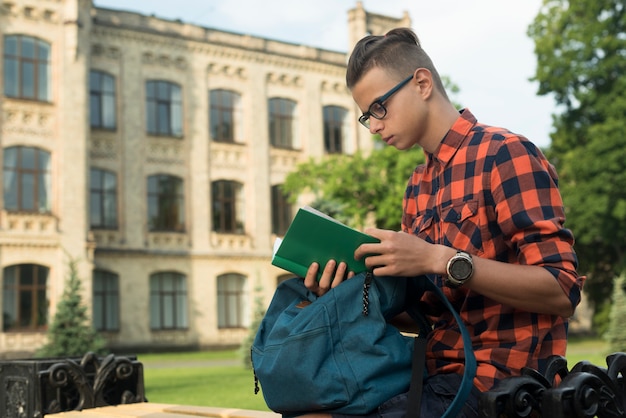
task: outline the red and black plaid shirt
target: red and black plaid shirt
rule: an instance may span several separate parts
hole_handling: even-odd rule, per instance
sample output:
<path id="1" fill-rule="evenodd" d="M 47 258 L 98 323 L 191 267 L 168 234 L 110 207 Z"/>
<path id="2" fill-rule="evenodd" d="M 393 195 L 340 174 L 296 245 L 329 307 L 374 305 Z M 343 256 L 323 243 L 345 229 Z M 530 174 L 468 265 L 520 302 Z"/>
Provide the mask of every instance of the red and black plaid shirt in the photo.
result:
<path id="1" fill-rule="evenodd" d="M 575 306 L 579 303 L 584 278 L 576 275 L 577 260 L 573 247 L 573 234 L 563 226 L 565 218 L 562 200 L 558 189 L 556 172 L 538 148 L 525 138 L 504 129 L 480 124 L 469 110 L 464 110 L 433 154 L 426 153 L 427 162 L 412 173 L 405 195 L 402 229 L 432 243 L 441 244 L 485 258 L 511 263 L 542 266 L 551 273 Z M 567 334 L 567 319 L 557 316 L 525 312 L 497 302 L 464 288 L 454 290 L 443 286 L 443 277 L 433 277 L 458 311 L 471 335 L 478 365 L 475 383 L 480 390 L 488 390 L 501 378 L 518 374 L 525 365 L 542 371 L 543 362 L 552 354 L 565 355 Z M 429 373 L 463 373 L 463 340 L 451 314 L 438 306 L 437 299 L 427 294 L 423 299 L 436 312 L 444 312 L 431 316 L 436 328 L 428 337 L 427 364 Z"/>

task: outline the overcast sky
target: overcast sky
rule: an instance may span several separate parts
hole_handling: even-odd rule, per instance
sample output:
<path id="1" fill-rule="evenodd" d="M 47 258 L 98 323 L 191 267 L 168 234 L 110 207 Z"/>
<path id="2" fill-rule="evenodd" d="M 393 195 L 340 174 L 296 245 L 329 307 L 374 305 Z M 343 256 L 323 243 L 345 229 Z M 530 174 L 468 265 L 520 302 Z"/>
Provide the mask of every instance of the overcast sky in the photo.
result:
<path id="1" fill-rule="evenodd" d="M 400 18 L 407 10 L 423 47 L 433 60 L 440 74 L 448 76 L 462 90 L 453 99 L 472 111 L 481 122 L 504 127 L 524 135 L 540 146 L 549 146 L 552 115 L 556 110 L 552 97 L 536 96 L 537 84 L 530 81 L 536 65 L 533 42 L 526 34 L 527 28 L 539 10 L 542 0 L 436 0 L 362 0 L 364 8 L 371 12 Z M 347 10 L 356 7 L 356 0 L 173 0 L 94 0 L 95 6 L 152 14 L 160 18 L 177 19 L 207 27 L 344 52 L 348 50 Z"/>

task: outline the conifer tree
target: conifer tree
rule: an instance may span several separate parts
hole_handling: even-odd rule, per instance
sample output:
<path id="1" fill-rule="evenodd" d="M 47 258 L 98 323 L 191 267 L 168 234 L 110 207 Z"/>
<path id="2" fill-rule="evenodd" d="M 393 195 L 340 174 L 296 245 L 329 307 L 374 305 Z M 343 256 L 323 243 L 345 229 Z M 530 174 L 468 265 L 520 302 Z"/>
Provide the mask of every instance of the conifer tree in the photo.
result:
<path id="1" fill-rule="evenodd" d="M 608 341 L 611 352 L 617 352 L 626 351 L 626 273 L 622 273 L 614 282 L 613 291 L 612 303 L 610 315 L 610 320 L 606 337 Z"/>
<path id="2" fill-rule="evenodd" d="M 79 277 L 76 259 L 72 259 L 68 262 L 69 270 L 69 275 L 66 281 L 63 296 L 57 307 L 56 313 L 48 330 L 48 342 L 36 353 L 38 357 L 81 357 L 90 351 L 101 355 L 104 351 L 105 341 L 93 328 L 87 314 L 87 308 L 83 303 L 81 292 L 81 281 Z"/>
<path id="3" fill-rule="evenodd" d="M 254 307 L 253 320 L 249 328 L 248 333 L 240 348 L 240 354 L 243 364 L 246 369 L 252 369 L 251 354 L 251 348 L 262 319 L 265 314 L 265 308 L 261 294 L 262 287 L 259 283 L 255 288 L 255 303 Z"/>

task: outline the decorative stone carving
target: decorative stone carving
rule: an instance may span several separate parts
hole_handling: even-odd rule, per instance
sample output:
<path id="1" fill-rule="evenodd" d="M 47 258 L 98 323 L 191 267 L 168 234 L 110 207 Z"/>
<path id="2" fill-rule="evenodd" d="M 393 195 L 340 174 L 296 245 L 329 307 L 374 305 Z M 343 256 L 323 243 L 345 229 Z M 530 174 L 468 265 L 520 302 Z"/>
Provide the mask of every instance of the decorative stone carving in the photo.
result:
<path id="1" fill-rule="evenodd" d="M 268 73 L 266 79 L 269 84 L 274 84 L 291 87 L 302 87 L 303 85 L 302 78 L 296 75 L 284 74 Z"/>
<path id="2" fill-rule="evenodd" d="M 207 72 L 212 75 L 219 75 L 226 76 L 230 78 L 247 79 L 247 74 L 245 68 L 241 67 L 237 67 L 227 64 L 214 63 L 210 63 L 207 67 Z"/>
<path id="3" fill-rule="evenodd" d="M 114 60 L 119 60 L 121 57 L 121 53 L 120 49 L 114 46 L 108 46 L 100 44 L 93 44 L 91 50 L 92 56 L 97 57 L 101 57 Z"/>
<path id="4" fill-rule="evenodd" d="M 33 105 L 18 105 L 12 103 L 4 105 L 4 116 L 2 126 L 2 132 L 9 134 L 29 135 L 39 137 L 52 137 L 54 133 L 53 129 L 54 117 L 54 113 L 51 111 L 35 104 Z"/>
<path id="5" fill-rule="evenodd" d="M 164 54 L 157 55 L 150 52 L 144 52 L 142 56 L 142 63 L 147 65 L 151 65 L 165 67 L 170 67 L 175 68 L 181 70 L 185 70 L 188 65 L 186 59 L 183 57 L 174 57 Z"/>

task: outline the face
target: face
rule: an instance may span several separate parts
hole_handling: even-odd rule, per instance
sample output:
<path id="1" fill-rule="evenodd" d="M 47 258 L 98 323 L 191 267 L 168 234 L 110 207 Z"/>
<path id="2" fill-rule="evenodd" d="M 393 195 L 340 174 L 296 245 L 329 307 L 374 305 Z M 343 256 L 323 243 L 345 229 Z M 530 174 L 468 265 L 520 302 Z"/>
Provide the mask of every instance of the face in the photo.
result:
<path id="1" fill-rule="evenodd" d="M 361 117 L 361 123 L 366 117 L 369 124 L 369 129 L 372 134 L 379 134 L 386 143 L 401 150 L 410 148 L 418 144 L 425 128 L 426 112 L 418 81 L 414 75 L 408 74 L 406 78 L 400 80 L 393 78 L 381 68 L 375 67 L 366 73 L 353 87 L 352 94 L 354 100 L 363 113 Z"/>

